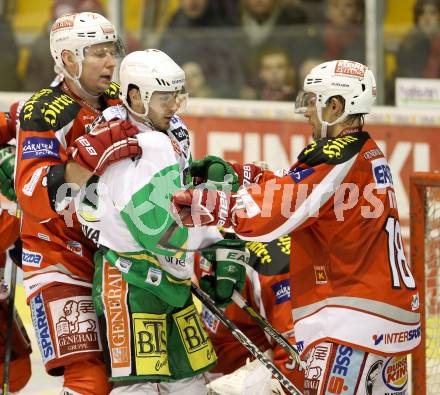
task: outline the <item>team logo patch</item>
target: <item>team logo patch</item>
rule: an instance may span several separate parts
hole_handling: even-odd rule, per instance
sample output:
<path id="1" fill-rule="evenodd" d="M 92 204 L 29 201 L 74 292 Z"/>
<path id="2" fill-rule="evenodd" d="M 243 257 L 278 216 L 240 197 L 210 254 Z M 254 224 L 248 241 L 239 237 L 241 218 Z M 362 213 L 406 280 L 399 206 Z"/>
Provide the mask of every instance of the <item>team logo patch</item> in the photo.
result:
<path id="1" fill-rule="evenodd" d="M 284 302 L 289 301 L 291 298 L 290 289 L 290 285 L 289 280 L 283 280 L 271 286 L 276 298 L 275 303 L 276 304 L 280 304 Z"/>
<path id="2" fill-rule="evenodd" d="M 53 158 L 60 159 L 60 145 L 59 141 L 55 138 L 33 137 L 29 137 L 24 139 L 22 150 L 22 159 L 24 160 L 34 158 Z"/>
<path id="3" fill-rule="evenodd" d="M 39 267 L 41 263 L 42 259 L 42 254 L 38 253 L 24 249 L 22 249 L 22 264 L 26 266 Z"/>
<path id="4" fill-rule="evenodd" d="M 289 174 L 292 179 L 295 183 L 298 183 L 304 180 L 316 171 L 312 168 L 308 168 L 304 169 L 300 167 L 296 167 L 296 168 L 292 170 Z"/>
<path id="5" fill-rule="evenodd" d="M 120 271 L 124 273 L 128 273 L 132 265 L 132 263 L 130 260 L 122 258 L 118 258 L 115 263 L 115 265 Z"/>
<path id="6" fill-rule="evenodd" d="M 315 278 L 316 285 L 317 284 L 326 284 L 328 280 L 327 279 L 326 271 L 325 270 L 325 266 L 314 266 Z"/>
<path id="7" fill-rule="evenodd" d="M 161 284 L 162 274 L 162 270 L 158 269 L 159 268 L 150 267 L 147 274 L 147 278 L 146 278 L 145 282 L 151 284 L 155 286 L 159 286 L 160 282 Z"/>
<path id="8" fill-rule="evenodd" d="M 57 350 L 60 357 L 80 352 L 86 352 L 101 351 L 101 346 L 98 334 L 97 322 L 97 318 L 91 297 L 85 296 L 76 296 L 55 301 L 49 303 L 52 318 L 56 328 Z"/>
<path id="9" fill-rule="evenodd" d="M 393 391 L 401 391 L 405 389 L 408 381 L 408 375 L 407 362 L 406 355 L 402 357 L 394 357 L 390 359 L 386 362 L 384 367 L 382 371 L 382 377 L 384 382 L 389 389 Z"/>
<path id="10" fill-rule="evenodd" d="M 385 158 L 379 158 L 371 162 L 372 168 L 373 176 L 375 180 L 377 188 L 384 188 L 393 186 L 393 182 L 390 168 Z"/>
<path id="11" fill-rule="evenodd" d="M 66 244 L 67 249 L 72 252 L 73 252 L 79 256 L 81 256 L 83 255 L 82 246 L 78 241 L 67 241 Z"/>
<path id="12" fill-rule="evenodd" d="M 50 333 L 50 329 L 49 329 L 46 311 L 44 306 L 44 302 L 41 294 L 39 294 L 31 300 L 30 305 L 32 312 L 32 318 L 33 324 L 36 334 L 37 340 L 44 364 L 55 358 L 55 352 Z"/>

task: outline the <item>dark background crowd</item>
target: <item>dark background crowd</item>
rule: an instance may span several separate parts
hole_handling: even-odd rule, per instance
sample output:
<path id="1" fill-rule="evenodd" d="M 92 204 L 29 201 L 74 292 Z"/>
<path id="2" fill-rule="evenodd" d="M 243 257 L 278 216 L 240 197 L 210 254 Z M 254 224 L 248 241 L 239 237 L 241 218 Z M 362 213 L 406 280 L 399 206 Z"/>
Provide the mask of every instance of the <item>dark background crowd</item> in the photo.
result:
<path id="1" fill-rule="evenodd" d="M 187 76 L 187 89 L 192 97 L 293 101 L 307 72 L 315 65 L 330 59 L 342 58 L 366 62 L 365 49 L 365 0 L 142 0 L 132 0 L 132 7 L 125 10 L 125 19 L 135 18 L 133 14 L 139 8 L 136 16 L 140 21 L 137 29 L 125 28 L 123 36 L 127 52 L 150 47 L 161 48 L 183 67 Z M 40 3 L 50 8 L 49 17 L 39 34 L 24 34 L 13 24 L 14 16 L 20 12 L 20 0 L 6 1 L 10 6 L 4 7 L 0 19 L 0 43 L 2 58 L 0 65 L 0 91 L 32 91 L 51 83 L 54 73 L 48 43 L 50 25 L 55 18 L 66 12 L 92 11 L 107 14 L 107 1 L 93 0 L 53 0 Z M 401 0 L 398 5 L 409 8 L 413 16 L 413 25 L 402 29 L 385 49 L 384 55 L 387 105 L 394 103 L 394 82 L 396 77 L 438 78 L 440 74 L 440 0 Z"/>

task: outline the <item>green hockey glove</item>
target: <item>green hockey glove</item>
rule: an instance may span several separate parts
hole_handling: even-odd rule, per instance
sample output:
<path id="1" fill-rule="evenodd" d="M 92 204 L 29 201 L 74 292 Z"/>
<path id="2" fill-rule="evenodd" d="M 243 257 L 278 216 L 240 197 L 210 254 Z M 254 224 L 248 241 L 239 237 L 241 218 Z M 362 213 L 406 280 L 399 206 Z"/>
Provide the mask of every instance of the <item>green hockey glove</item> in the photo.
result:
<path id="1" fill-rule="evenodd" d="M 0 147 L 0 192 L 7 198 L 12 201 L 16 201 L 16 197 L 14 189 L 14 181 L 13 181 L 15 162 L 15 147 L 8 145 Z"/>
<path id="2" fill-rule="evenodd" d="M 213 264 L 214 275 L 204 276 L 200 279 L 200 286 L 208 295 L 222 307 L 230 303 L 234 290 L 241 292 L 245 284 L 246 272 L 245 266 L 249 261 L 250 253 L 245 247 L 245 242 L 241 240 L 222 240 L 215 244 L 212 249 L 202 252 L 203 257 Z"/>
<path id="3" fill-rule="evenodd" d="M 193 184 L 196 185 L 203 183 L 207 183 L 215 189 L 227 189 L 235 193 L 238 189 L 238 178 L 237 174 L 231 165 L 220 157 L 215 156 L 207 156 L 203 159 L 199 160 L 194 160 L 190 167 L 190 174 L 193 178 Z"/>

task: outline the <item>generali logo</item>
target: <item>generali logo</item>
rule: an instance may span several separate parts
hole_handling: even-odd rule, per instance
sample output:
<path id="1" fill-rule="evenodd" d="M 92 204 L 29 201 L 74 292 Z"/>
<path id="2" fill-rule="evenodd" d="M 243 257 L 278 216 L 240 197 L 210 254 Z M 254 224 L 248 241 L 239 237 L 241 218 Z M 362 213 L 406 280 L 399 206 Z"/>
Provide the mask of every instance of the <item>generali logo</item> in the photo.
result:
<path id="1" fill-rule="evenodd" d="M 130 367 L 130 337 L 127 298 L 128 287 L 122 276 L 121 272 L 117 268 L 112 266 L 106 261 L 104 261 L 103 268 L 103 298 L 105 310 L 107 326 L 107 337 L 110 353 L 112 368 Z"/>
<path id="2" fill-rule="evenodd" d="M 98 336 L 96 316 L 93 304 L 91 297 L 85 297 L 78 296 L 70 298 L 66 298 L 53 303 L 63 303 L 52 309 L 56 323 L 57 341 L 59 356 L 88 351 L 101 351 L 100 342 Z"/>

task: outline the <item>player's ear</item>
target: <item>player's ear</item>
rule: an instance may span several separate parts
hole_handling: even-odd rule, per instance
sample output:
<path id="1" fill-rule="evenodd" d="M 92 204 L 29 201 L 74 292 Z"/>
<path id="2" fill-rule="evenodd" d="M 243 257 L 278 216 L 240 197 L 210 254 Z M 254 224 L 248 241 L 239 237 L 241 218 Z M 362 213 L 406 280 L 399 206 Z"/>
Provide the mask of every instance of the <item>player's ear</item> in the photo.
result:
<path id="1" fill-rule="evenodd" d="M 344 109 L 344 104 L 338 97 L 334 96 L 335 97 L 331 97 L 328 102 L 328 107 L 331 112 L 332 113 L 336 116 L 338 117 L 343 113 Z"/>
<path id="2" fill-rule="evenodd" d="M 63 50 L 61 55 L 63 62 L 66 66 L 72 66 L 77 63 L 74 55 L 71 51 L 65 50 Z"/>

